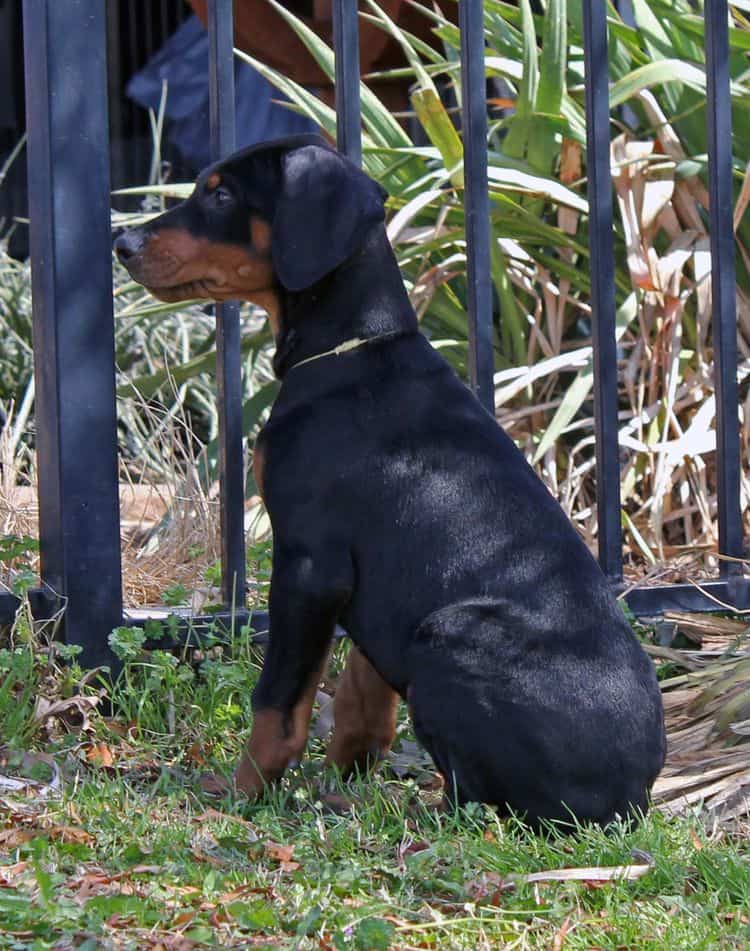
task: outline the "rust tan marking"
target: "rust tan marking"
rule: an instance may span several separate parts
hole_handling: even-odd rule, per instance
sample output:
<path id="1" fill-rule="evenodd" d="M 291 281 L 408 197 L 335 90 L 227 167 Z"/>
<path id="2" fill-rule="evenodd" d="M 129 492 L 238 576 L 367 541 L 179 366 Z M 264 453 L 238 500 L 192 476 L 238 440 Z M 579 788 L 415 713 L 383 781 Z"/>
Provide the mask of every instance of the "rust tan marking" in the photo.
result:
<path id="1" fill-rule="evenodd" d="M 356 647 L 352 646 L 334 700 L 334 732 L 326 754 L 326 764 L 335 766 L 345 775 L 357 767 L 364 769 L 381 759 L 388 751 L 395 735 L 399 695 L 385 682 L 372 665 Z"/>
<path id="2" fill-rule="evenodd" d="M 264 307 L 269 300 L 269 291 L 272 295 L 271 302 L 275 299 L 273 270 L 270 256 L 261 255 L 239 245 L 213 242 L 204 238 L 196 238 L 186 231 L 175 229 L 162 229 L 152 233 L 143 252 L 127 265 L 132 277 L 147 287 L 158 298 L 169 301 L 187 300 L 195 297 L 222 301 L 236 299 L 252 301 Z"/>
<path id="3" fill-rule="evenodd" d="M 210 191 L 214 190 L 220 185 L 222 180 L 221 175 L 217 172 L 215 172 L 208 176 L 205 184 L 207 189 Z"/>
<path id="4" fill-rule="evenodd" d="M 275 342 L 278 343 L 282 335 L 283 329 L 281 318 L 281 303 L 278 294 L 275 290 L 267 290 L 269 291 L 256 292 L 251 301 L 261 308 L 266 311 Z"/>
<path id="5" fill-rule="evenodd" d="M 282 774 L 289 760 L 284 734 L 283 715 L 280 711 L 270 709 L 258 712 L 254 716 L 251 735 L 246 749 L 234 774 L 236 788 L 250 798 L 255 798 L 262 793 L 266 785 Z"/>
<path id="6" fill-rule="evenodd" d="M 270 252 L 271 244 L 271 227 L 265 220 L 257 216 L 253 215 L 250 220 L 250 229 L 252 245 L 255 251 L 261 254 L 266 254 Z"/>
<path id="7" fill-rule="evenodd" d="M 264 485 L 266 455 L 265 454 L 265 448 L 262 444 L 260 435 L 255 440 L 252 459 L 253 476 L 260 495 L 265 501 Z"/>
<path id="8" fill-rule="evenodd" d="M 236 788 L 250 798 L 255 798 L 261 794 L 266 786 L 279 778 L 290 763 L 296 763 L 301 759 L 307 742 L 310 719 L 317 689 L 327 664 L 327 656 L 324 662 L 309 679 L 297 703 L 288 716 L 276 709 L 264 709 L 255 713 L 251 733 L 246 750 L 234 774 Z"/>

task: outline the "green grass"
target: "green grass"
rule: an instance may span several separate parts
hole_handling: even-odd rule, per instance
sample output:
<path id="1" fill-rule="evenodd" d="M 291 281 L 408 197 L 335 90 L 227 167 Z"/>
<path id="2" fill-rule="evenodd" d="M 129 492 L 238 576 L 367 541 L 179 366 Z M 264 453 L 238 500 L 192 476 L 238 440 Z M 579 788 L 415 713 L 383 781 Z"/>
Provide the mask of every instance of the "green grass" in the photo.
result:
<path id="1" fill-rule="evenodd" d="M 415 789 L 382 776 L 349 790 L 356 806 L 343 817 L 326 810 L 309 784 L 297 776 L 263 804 L 208 806 L 191 790 L 189 778 L 168 763 L 156 761 L 146 769 L 87 776 L 59 802 L 20 826 L 35 836 L 0 857 L 1 946 L 25 948 L 100 946 L 145 947 L 174 940 L 177 933 L 201 946 L 236 945 L 247 940 L 276 947 L 388 948 L 393 947 L 551 947 L 562 930 L 565 948 L 632 947 L 691 948 L 746 947 L 749 940 L 750 869 L 740 847 L 728 840 L 710 844 L 699 824 L 685 820 L 668 822 L 656 814 L 632 834 L 586 832 L 576 839 L 536 837 L 480 808 L 440 817 L 415 803 Z M 628 864 L 633 848 L 650 851 L 655 867 L 639 881 L 615 884 L 559 883 L 502 887 L 510 874 L 571 866 Z M 13 806 L 6 802 L 2 810 L 12 817 Z"/>
<path id="2" fill-rule="evenodd" d="M 260 657 L 240 635 L 226 648 L 209 640 L 198 654 L 146 653 L 121 631 L 115 639 L 126 664 L 111 697 L 111 717 L 95 712 L 83 719 L 34 721 L 36 697 L 70 700 L 84 675 L 73 661 L 63 668 L 29 639 L 18 638 L 0 653 L 0 717 L 6 746 L 0 757 L 0 776 L 29 777 L 24 788 L 0 790 L 0 948 L 167 948 L 264 946 L 278 948 L 691 948 L 746 947 L 750 941 L 750 866 L 746 841 L 726 833 L 712 833 L 696 818 L 668 820 L 655 811 L 634 831 L 585 829 L 577 837 L 538 836 L 478 805 L 445 815 L 435 810 L 433 777 L 414 754 L 407 722 L 402 722 L 396 746 L 411 778 L 399 778 L 388 763 L 373 776 L 342 787 L 322 769 L 323 743 L 312 739 L 309 758 L 261 803 L 209 800 L 200 793 L 198 778 L 207 768 L 227 772 L 237 756 L 250 724 L 249 700 Z M 640 864 L 650 855 L 653 867 L 637 881 L 525 882 L 512 877 L 551 869 Z M 42 795 L 53 761 L 60 771 L 59 795 Z M 330 796 L 332 790 L 352 805 L 348 810 Z M 333 660 L 340 668 L 344 647 Z"/>

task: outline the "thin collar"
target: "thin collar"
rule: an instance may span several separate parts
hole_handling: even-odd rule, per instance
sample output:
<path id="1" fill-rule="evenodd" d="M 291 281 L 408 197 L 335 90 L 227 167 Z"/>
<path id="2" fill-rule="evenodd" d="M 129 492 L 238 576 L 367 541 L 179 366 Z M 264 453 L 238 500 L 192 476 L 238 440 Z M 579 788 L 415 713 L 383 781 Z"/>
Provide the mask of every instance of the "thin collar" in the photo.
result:
<path id="1" fill-rule="evenodd" d="M 346 340 L 337 346 L 329 350 L 311 356 L 291 365 L 286 372 L 303 365 L 330 356 L 338 356 L 361 347 L 369 344 L 398 336 L 404 335 L 404 331 L 400 330 L 365 338 L 356 337 Z"/>

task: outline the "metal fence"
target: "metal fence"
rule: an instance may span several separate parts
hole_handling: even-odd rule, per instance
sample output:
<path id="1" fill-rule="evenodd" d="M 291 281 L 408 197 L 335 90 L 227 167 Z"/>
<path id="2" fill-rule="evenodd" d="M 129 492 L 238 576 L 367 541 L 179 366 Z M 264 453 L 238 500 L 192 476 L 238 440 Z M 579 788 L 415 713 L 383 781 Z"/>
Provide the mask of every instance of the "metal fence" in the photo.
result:
<path id="1" fill-rule="evenodd" d="M 64 604 L 64 631 L 68 642 L 83 645 L 85 664 L 108 663 L 107 633 L 123 622 L 118 497 L 110 222 L 105 4 L 77 0 L 24 0 L 25 46 L 36 392 L 36 421 L 42 587 L 31 592 L 32 610 L 45 617 Z M 724 555 L 719 578 L 703 584 L 635 588 L 626 597 L 635 614 L 655 614 L 667 609 L 716 609 L 717 601 L 750 608 L 750 587 L 736 559 L 744 557 L 741 518 L 734 254 L 731 183 L 731 128 L 727 0 L 705 0 L 708 88 L 710 221 L 713 289 L 713 324 L 717 402 L 717 443 L 719 552 Z M 601 566 L 615 587 L 622 582 L 612 201 L 610 173 L 607 38 L 607 4 L 600 0 L 584 0 L 588 190 L 590 217 L 599 548 Z M 492 302 L 487 174 L 487 123 L 482 0 L 460 0 L 461 54 L 468 260 L 470 383 L 482 403 L 493 408 Z M 237 304 L 217 306 L 220 465 L 224 616 L 245 620 L 240 329 Z M 333 0 L 338 147 L 357 163 L 361 159 L 357 0 Z M 234 140 L 231 0 L 214 0 L 209 4 L 211 144 L 216 159 L 232 151 Z M 0 622 L 13 616 L 17 600 L 1 595 Z"/>

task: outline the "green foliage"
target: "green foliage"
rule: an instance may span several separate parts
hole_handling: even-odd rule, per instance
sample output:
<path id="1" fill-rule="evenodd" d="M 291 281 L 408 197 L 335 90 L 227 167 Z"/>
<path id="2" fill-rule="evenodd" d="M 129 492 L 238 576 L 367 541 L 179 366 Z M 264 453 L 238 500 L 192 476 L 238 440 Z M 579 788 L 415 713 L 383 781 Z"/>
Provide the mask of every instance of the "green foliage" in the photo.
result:
<path id="1" fill-rule="evenodd" d="M 280 798 L 243 809 L 231 803 L 211 806 L 184 789 L 184 779 L 174 774 L 163 780 L 120 760 L 118 772 L 93 771 L 78 782 L 74 803 L 49 802 L 31 840 L 0 856 L 0 871 L 11 879 L 0 892 L 4 934 L 24 935 L 25 946 L 99 946 L 115 938 L 123 947 L 141 946 L 144 933 L 168 946 L 171 940 L 240 947 L 262 939 L 277 949 L 335 948 L 344 951 L 414 947 L 473 949 L 483 946 L 551 947 L 560 933 L 569 947 L 742 948 L 750 936 L 745 916 L 750 880 L 743 841 L 712 837 L 697 820 L 671 820 L 653 814 L 637 832 L 585 830 L 575 839 L 532 835 L 512 821 L 501 823 L 488 810 L 476 809 L 441 816 L 410 803 L 409 788 L 380 776 L 346 790 L 355 803 L 354 812 L 338 815 L 326 810 L 312 787 L 304 796 Z M 634 849 L 652 856 L 652 869 L 638 881 L 511 883 L 513 876 L 550 869 L 630 865 Z M 280 846 L 293 858 L 285 865 L 274 857 Z"/>
<path id="2" fill-rule="evenodd" d="M 145 631 L 138 627 L 121 626 L 114 629 L 109 636 L 108 641 L 110 648 L 119 659 L 124 662 L 139 657 L 146 639 Z"/>
<path id="3" fill-rule="evenodd" d="M 17 559 L 26 561 L 29 555 L 39 551 L 39 545 L 38 540 L 30 536 L 5 535 L 0 537 L 0 562 L 8 567 Z"/>
<path id="4" fill-rule="evenodd" d="M 175 583 L 165 588 L 162 594 L 162 600 L 165 605 L 170 606 L 178 606 L 186 603 L 189 599 L 189 592 L 186 586 L 181 583 Z"/>
<path id="5" fill-rule="evenodd" d="M 707 291 L 705 57 L 701 7 L 690 0 L 637 0 L 634 27 L 623 23 L 613 4 L 608 4 L 613 150 L 617 200 L 615 238 L 619 352 L 623 365 L 620 407 L 625 533 L 636 559 L 652 564 L 664 556 L 664 544 L 708 543 L 714 535 L 715 479 L 693 472 L 686 460 L 706 453 L 714 432 L 710 299 Z M 493 84 L 488 145 L 492 241 L 491 273 L 497 305 L 493 321 L 498 416 L 593 540 L 592 418 L 588 236 L 581 0 L 547 0 L 542 14 L 534 15 L 528 0 L 518 4 L 485 2 L 486 74 Z M 399 42 L 407 65 L 394 73 L 413 82 L 413 106 L 422 144 L 418 146 L 363 82 L 364 167 L 390 191 L 388 230 L 424 329 L 461 374 L 467 371 L 466 266 L 461 137 L 437 91 L 447 81 L 461 103 L 457 28 L 430 4 L 420 8 L 444 47 L 439 52 L 414 39 L 371 3 L 364 14 Z M 123 456 L 133 470 L 168 480 L 177 468 L 197 472 L 204 486 L 217 476 L 214 317 L 201 305 L 179 307 L 154 302 L 118 268 L 115 281 L 116 336 Z M 750 151 L 746 58 L 750 45 L 747 9 L 733 3 L 730 34 L 739 324 L 743 347 L 750 341 L 750 223 L 747 219 L 746 159 Z M 22 426 L 33 401 L 28 269 L 0 255 L 0 327 L 8 355 L 0 369 L 0 403 L 14 402 Z M 278 388 L 269 368 L 270 334 L 254 309 L 243 309 L 244 427 L 250 437 L 262 422 Z M 329 133 L 335 133 L 335 113 L 317 98 L 262 62 L 251 63 Z M 144 196 L 144 210 L 135 216 L 116 215 L 117 225 L 143 220 L 160 209 L 166 196 L 189 194 L 189 184 L 136 189 Z M 333 71 L 333 51 L 285 8 L 279 10 L 329 76 Z M 685 453 L 672 453 L 668 444 L 689 431 L 692 439 Z"/>
<path id="6" fill-rule="evenodd" d="M 360 951 L 388 951 L 395 934 L 396 929 L 393 923 L 377 918 L 365 918 L 357 924 L 354 933 L 354 947 Z"/>
<path id="7" fill-rule="evenodd" d="M 259 666 L 259 656 L 248 637 L 248 631 L 215 627 L 199 632 L 192 632 L 188 642 L 193 645 L 176 652 L 152 646 L 170 634 L 170 621 L 164 623 L 150 622 L 144 627 L 118 627 L 110 634 L 109 645 L 123 664 L 112 690 L 112 701 L 119 716 L 137 725 L 138 732 L 157 739 L 178 754 L 189 748 L 198 734 L 210 744 L 216 742 L 229 730 L 243 730 L 250 718 L 248 685 L 255 680 Z"/>
<path id="8" fill-rule="evenodd" d="M 37 582 L 37 574 L 34 568 L 34 558 L 39 549 L 38 540 L 26 535 L 22 536 L 11 534 L 0 536 L 0 590 L 2 585 L 9 588 L 12 593 L 19 597 L 23 597 Z"/>
<path id="9" fill-rule="evenodd" d="M 29 642 L 14 646 L 0 647 L 0 721 L 2 725 L 0 739 L 4 743 L 12 744 L 24 741 L 33 730 L 31 719 L 36 696 L 36 683 L 45 662 L 34 651 Z"/>
<path id="10" fill-rule="evenodd" d="M 619 406 L 623 457 L 623 525 L 634 559 L 652 565 L 664 557 L 664 545 L 713 541 L 716 486 L 712 476 L 695 478 L 689 460 L 712 450 L 714 428 L 710 296 L 707 292 L 706 72 L 701 5 L 688 0 L 639 0 L 634 4 L 635 26 L 626 25 L 608 2 L 613 171 L 616 185 L 615 251 L 619 354 L 624 365 Z M 486 77 L 501 83 L 493 99 L 488 143 L 493 279 L 497 303 L 493 336 L 498 416 L 566 502 L 593 541 L 593 429 L 588 212 L 586 199 L 584 77 L 581 0 L 547 0 L 542 14 L 534 15 L 528 0 L 516 4 L 489 0 L 485 3 Z M 364 167 L 390 191 L 389 233 L 424 328 L 460 372 L 466 373 L 467 324 L 462 145 L 435 90 L 435 80 L 448 78 L 459 104 L 463 96 L 457 61 L 460 32 L 435 7 L 420 7 L 444 45 L 442 54 L 416 42 L 372 3 L 369 17 L 398 41 L 409 65 L 397 73 L 413 82 L 412 106 L 427 147 L 407 142 L 385 107 L 363 86 Z M 750 194 L 745 167 L 750 150 L 746 57 L 750 44 L 748 11 L 733 5 L 730 34 L 739 332 L 744 350 L 750 341 L 750 223 L 743 214 Z M 312 95 L 254 58 L 251 63 L 288 95 L 295 107 L 335 132 L 335 116 Z M 332 51 L 287 11 L 285 17 L 329 76 L 333 68 Z M 691 437 L 680 454 L 669 443 L 688 430 Z"/>
<path id="11" fill-rule="evenodd" d="M 323 769 L 323 743 L 311 738 L 309 757 L 262 800 L 252 804 L 228 795 L 219 802 L 202 794 L 197 777 L 207 770 L 226 774 L 237 759 L 252 717 L 248 702 L 259 671 L 260 655 L 242 635 L 209 630 L 198 647 L 178 653 L 147 649 L 147 631 L 116 630 L 124 671 L 110 692 L 106 718 L 93 713 L 83 729 L 60 735 L 33 717 L 37 696 L 57 697 L 66 691 L 47 651 L 25 647 L 0 651 L 0 721 L 4 726 L 0 773 L 29 785 L 20 793 L 6 787 L 0 800 L 0 916 L 9 947 L 141 947 L 145 941 L 239 947 L 258 942 L 299 951 L 321 947 L 355 951 L 409 947 L 553 947 L 561 934 L 569 947 L 744 948 L 750 938 L 747 922 L 750 876 L 745 839 L 691 814 L 671 820 L 654 810 L 639 828 L 581 829 L 575 837 L 531 833 L 516 819 L 500 820 L 492 810 L 476 803 L 459 810 L 435 811 L 431 775 L 399 778 L 389 764 L 344 786 Z M 640 879 L 600 881 L 591 870 L 578 880 L 531 883 L 524 875 L 559 869 L 619 868 L 635 864 L 649 866 Z M 412 738 L 402 709 L 396 745 L 402 760 Z M 63 795 L 41 794 L 53 771 L 62 773 Z M 79 696 L 90 697 L 95 689 L 79 673 Z M 340 670 L 344 652 L 337 646 L 333 667 Z M 332 809 L 331 792 L 347 807 Z"/>

